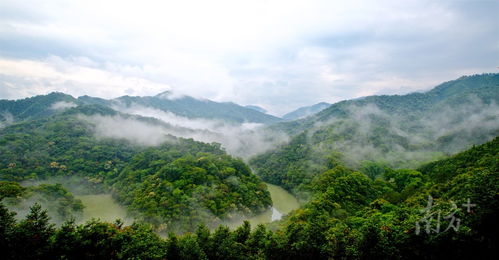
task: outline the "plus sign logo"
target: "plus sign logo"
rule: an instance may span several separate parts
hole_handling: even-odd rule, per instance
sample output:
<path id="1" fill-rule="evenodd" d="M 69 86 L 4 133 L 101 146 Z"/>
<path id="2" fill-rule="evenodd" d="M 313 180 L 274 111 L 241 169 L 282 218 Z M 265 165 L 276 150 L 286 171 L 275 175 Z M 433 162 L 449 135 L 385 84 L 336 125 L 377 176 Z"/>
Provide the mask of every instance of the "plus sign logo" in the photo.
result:
<path id="1" fill-rule="evenodd" d="M 474 212 L 470 209 L 473 207 L 476 207 L 476 204 L 471 204 L 470 199 L 471 198 L 467 198 L 467 203 L 462 204 L 463 207 L 466 207 L 467 213 L 472 213 Z"/>

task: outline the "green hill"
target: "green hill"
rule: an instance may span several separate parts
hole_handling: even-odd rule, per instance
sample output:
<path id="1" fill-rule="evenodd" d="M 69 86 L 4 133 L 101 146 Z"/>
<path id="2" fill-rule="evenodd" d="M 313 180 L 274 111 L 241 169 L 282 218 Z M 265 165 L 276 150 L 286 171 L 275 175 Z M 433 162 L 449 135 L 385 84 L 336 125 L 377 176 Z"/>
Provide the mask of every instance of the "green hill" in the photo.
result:
<path id="1" fill-rule="evenodd" d="M 57 228 L 49 224 L 47 214 L 35 205 L 24 219 L 17 222 L 9 211 L 0 203 L 0 245 L 9 259 L 26 259 L 35 255 L 40 259 L 58 258 L 79 259 L 239 259 L 472 259 L 495 259 L 499 256 L 498 245 L 499 181 L 498 171 L 499 141 L 499 136 L 492 141 L 472 148 L 449 158 L 425 165 L 416 170 L 385 168 L 374 180 L 361 173 L 340 165 L 332 165 L 315 177 L 311 184 L 311 197 L 310 201 L 270 228 L 260 225 L 253 229 L 248 222 L 233 230 L 221 225 L 212 232 L 201 224 L 195 232 L 178 235 L 170 233 L 167 238 L 159 238 L 148 225 L 136 223 L 125 227 L 122 222 L 108 223 L 93 220 L 77 226 L 74 222 L 68 222 Z M 149 166 L 153 166 L 145 154 L 134 160 L 133 168 L 145 162 Z M 152 181 L 160 175 L 151 175 Z"/>
<path id="2" fill-rule="evenodd" d="M 333 105 L 315 115 L 296 121 L 280 123 L 270 127 L 284 131 L 294 136 L 291 142 L 254 158 L 250 163 L 259 175 L 266 181 L 292 189 L 310 181 L 314 175 L 327 167 L 328 160 L 335 158 L 350 167 L 360 169 L 365 164 L 373 163 L 400 168 L 408 167 L 413 168 L 423 163 L 444 157 L 467 148 L 474 144 L 480 144 L 490 140 L 499 134 L 499 74 L 484 74 L 462 77 L 456 80 L 444 83 L 427 92 L 388 96 L 371 96 L 360 99 L 340 102 Z"/>
<path id="3" fill-rule="evenodd" d="M 139 220 L 154 224 L 157 229 L 181 232 L 192 230 L 201 222 L 220 223 L 224 220 L 231 218 L 231 214 L 238 213 L 251 215 L 265 210 L 271 205 L 270 197 L 264 183 L 250 171 L 245 163 L 228 155 L 221 149 L 219 144 L 207 144 L 188 139 L 177 138 L 172 136 L 165 138 L 163 143 L 157 146 L 149 147 L 132 142 L 124 138 L 100 135 L 97 128 L 100 121 L 92 121 L 88 118 L 96 118 L 111 121 L 117 117 L 152 127 L 161 123 L 154 119 L 123 115 L 107 107 L 99 105 L 82 105 L 53 115 L 33 120 L 27 120 L 7 126 L 0 130 L 0 180 L 17 182 L 50 180 L 75 185 L 90 192 L 109 192 Z"/>
<path id="4" fill-rule="evenodd" d="M 17 100 L 0 100 L 0 113 L 4 114 L 0 116 L 0 121 L 6 121 L 6 115 L 12 115 L 12 121 L 19 121 L 32 118 L 34 119 L 49 116 L 55 113 L 58 109 L 75 105 L 76 100 L 72 96 L 56 92 L 54 92 L 47 95 L 43 95 Z"/>
<path id="5" fill-rule="evenodd" d="M 137 106 L 156 109 L 166 112 L 170 112 L 176 115 L 191 118 L 198 118 L 222 120 L 235 123 L 243 123 L 247 122 L 254 123 L 270 124 L 282 121 L 281 119 L 264 113 L 251 108 L 241 106 L 231 102 L 216 102 L 208 100 L 197 99 L 186 96 L 175 98 L 169 98 L 167 92 L 152 96 L 146 96 L 142 97 L 136 96 L 124 96 L 114 99 L 108 100 L 86 96 L 79 97 L 78 101 L 85 104 L 98 104 L 112 107 L 113 106 L 128 108 L 132 106 Z"/>

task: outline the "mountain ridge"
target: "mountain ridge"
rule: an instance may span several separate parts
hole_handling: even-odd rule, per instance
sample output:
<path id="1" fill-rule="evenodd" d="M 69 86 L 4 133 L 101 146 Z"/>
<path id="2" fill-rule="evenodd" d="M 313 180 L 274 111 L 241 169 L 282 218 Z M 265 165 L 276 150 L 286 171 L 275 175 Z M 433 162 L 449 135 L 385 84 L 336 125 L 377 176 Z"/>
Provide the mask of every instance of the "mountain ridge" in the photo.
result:
<path id="1" fill-rule="evenodd" d="M 294 120 L 304 118 L 311 115 L 315 114 L 325 109 L 331 105 L 333 105 L 332 104 L 325 102 L 321 102 L 310 106 L 301 107 L 282 116 L 283 119 L 290 120 Z"/>
<path id="2" fill-rule="evenodd" d="M 319 172 L 325 169 L 328 163 L 339 161 L 352 168 L 362 168 L 366 161 L 391 167 L 414 168 L 421 164 L 445 157 L 474 145 L 486 142 L 499 135 L 499 73 L 468 76 L 443 83 L 424 93 L 413 93 L 405 95 L 394 95 L 372 96 L 352 101 L 341 101 L 314 115 L 303 119 L 271 125 L 271 129 L 284 131 L 293 137 L 290 142 L 273 150 L 257 156 L 249 163 L 264 180 L 273 184 L 280 185 L 298 193 L 299 185 L 305 185 Z"/>
<path id="3" fill-rule="evenodd" d="M 463 76 L 457 79 L 442 83 L 427 91 L 423 92 L 415 92 L 403 95 L 379 95 L 367 96 L 360 99 L 344 100 L 333 104 L 327 108 L 315 114 L 308 117 L 287 122 L 281 122 L 271 127 L 278 129 L 282 129 L 291 134 L 296 134 L 312 126 L 317 122 L 324 122 L 333 117 L 345 115 L 345 109 L 350 106 L 363 106 L 367 104 L 373 104 L 377 106 L 381 109 L 391 113 L 404 114 L 414 114 L 413 111 L 420 111 L 424 109 L 438 109 L 446 105 L 456 106 L 462 103 L 461 99 L 465 96 L 471 97 L 476 96 L 481 100 L 487 103 L 499 101 L 499 83 L 499 73 L 487 73 L 468 76 Z M 476 79 L 485 81 L 479 85 L 470 83 Z M 445 97 L 449 98 L 447 104 L 439 104 Z M 469 103 L 470 100 L 463 100 Z M 455 90 L 460 89 L 460 91 Z"/>
<path id="4" fill-rule="evenodd" d="M 70 95 L 58 92 L 53 92 L 46 95 L 39 95 L 23 99 L 14 100 L 0 99 L 0 112 L 11 114 L 16 121 L 43 116 L 50 116 L 58 111 L 50 107 L 57 102 L 66 102 L 72 104 L 65 104 L 65 106 L 91 104 L 96 104 L 110 107 L 117 106 L 122 106 L 129 107 L 133 105 L 139 105 L 173 113 L 179 116 L 190 118 L 200 118 L 221 120 L 225 120 L 236 123 L 251 123 L 270 124 L 282 121 L 280 118 L 260 112 L 251 108 L 247 108 L 232 102 L 217 102 L 209 100 L 202 100 L 191 97 L 185 96 L 173 99 L 164 98 L 164 92 L 154 96 L 123 96 L 112 99 L 105 99 L 86 95 L 75 98 Z"/>

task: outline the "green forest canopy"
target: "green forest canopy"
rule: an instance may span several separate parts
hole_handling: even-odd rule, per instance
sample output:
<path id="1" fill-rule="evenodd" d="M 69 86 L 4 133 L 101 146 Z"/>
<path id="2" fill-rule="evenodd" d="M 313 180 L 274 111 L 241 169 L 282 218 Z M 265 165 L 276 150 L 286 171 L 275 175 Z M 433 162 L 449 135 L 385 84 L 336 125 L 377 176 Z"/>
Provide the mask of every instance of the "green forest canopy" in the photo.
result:
<path id="1" fill-rule="evenodd" d="M 373 180 L 362 174 L 340 165 L 335 166 L 317 175 L 311 183 L 315 192 L 309 202 L 282 221 L 277 230 L 272 231 L 261 224 L 253 230 L 247 222 L 233 231 L 222 225 L 212 232 L 201 224 L 195 232 L 182 235 L 171 234 L 165 239 L 158 237 L 148 225 L 140 224 L 125 226 L 120 222 L 108 223 L 92 221 L 77 226 L 70 221 L 57 228 L 48 222 L 47 213 L 35 204 L 26 218 L 18 222 L 4 206 L 0 206 L 0 247 L 9 259 L 36 259 L 53 258 L 86 259 L 127 259 L 131 258 L 150 259 L 370 259 L 495 259 L 498 255 L 498 227 L 497 223 L 499 208 L 499 137 L 492 141 L 458 154 L 450 158 L 425 165 L 416 170 L 394 170 L 387 168 L 382 175 Z M 430 208 L 428 199 L 432 198 Z"/>

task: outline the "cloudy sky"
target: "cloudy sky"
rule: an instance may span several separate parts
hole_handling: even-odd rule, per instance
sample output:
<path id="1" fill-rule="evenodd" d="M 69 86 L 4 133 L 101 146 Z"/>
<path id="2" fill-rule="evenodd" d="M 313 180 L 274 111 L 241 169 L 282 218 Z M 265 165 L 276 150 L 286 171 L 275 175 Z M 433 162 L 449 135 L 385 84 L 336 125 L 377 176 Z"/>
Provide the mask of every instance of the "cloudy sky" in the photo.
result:
<path id="1" fill-rule="evenodd" d="M 463 75 L 499 71 L 499 2 L 494 0 L 466 0 L 334 1 L 294 0 L 210 1 L 165 1 L 87 0 L 83 1 L 55 0 L 26 1 L 22 0 L 0 0 L 0 99 L 16 99 L 58 90 L 75 96 L 86 95 L 110 98 L 126 95 L 154 95 L 167 89 L 178 95 L 187 95 L 219 101 L 231 101 L 244 105 L 259 105 L 275 115 L 280 115 L 298 107 L 323 101 L 332 102 L 374 94 L 400 94 L 428 89 L 444 81 L 451 80 Z"/>

